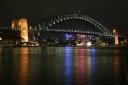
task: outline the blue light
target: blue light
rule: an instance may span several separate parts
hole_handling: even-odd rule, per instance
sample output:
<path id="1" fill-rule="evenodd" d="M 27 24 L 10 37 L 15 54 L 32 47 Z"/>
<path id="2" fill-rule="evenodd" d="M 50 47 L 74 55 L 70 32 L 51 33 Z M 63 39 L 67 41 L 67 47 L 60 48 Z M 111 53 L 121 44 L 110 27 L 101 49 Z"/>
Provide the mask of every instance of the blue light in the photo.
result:
<path id="1" fill-rule="evenodd" d="M 74 36 L 71 34 L 65 34 L 66 40 L 68 40 Z"/>
<path id="2" fill-rule="evenodd" d="M 97 49 L 93 48 L 91 50 L 91 63 L 92 67 L 91 65 L 92 69 L 92 76 L 96 77 L 96 50 Z M 94 77 L 93 81 L 95 81 L 91 83 L 94 84 L 96 83 L 96 79 Z"/>
<path id="3" fill-rule="evenodd" d="M 92 55 L 94 56 L 96 51 L 95 47 L 94 49 L 93 47 L 91 50 Z"/>
<path id="4" fill-rule="evenodd" d="M 72 37 L 72 35 L 70 34 L 65 34 L 66 37 Z"/>
<path id="5" fill-rule="evenodd" d="M 64 71 L 64 75 L 66 79 L 65 80 L 65 85 L 71 85 L 72 83 L 73 71 L 72 58 L 72 47 L 65 47 L 65 58 Z"/>

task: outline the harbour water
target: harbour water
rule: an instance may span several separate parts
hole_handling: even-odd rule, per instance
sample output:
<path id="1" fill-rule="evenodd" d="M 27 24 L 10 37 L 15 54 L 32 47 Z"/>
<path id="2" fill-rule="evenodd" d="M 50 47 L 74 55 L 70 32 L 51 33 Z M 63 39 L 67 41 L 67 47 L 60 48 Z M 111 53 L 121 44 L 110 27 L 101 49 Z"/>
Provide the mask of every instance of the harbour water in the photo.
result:
<path id="1" fill-rule="evenodd" d="M 124 48 L 94 48 L 74 47 L 18 47 L 14 48 L 12 47 L 6 48 L 2 48 L 1 46 L 0 51 L 0 85 L 127 85 L 128 61 L 128 49 Z"/>

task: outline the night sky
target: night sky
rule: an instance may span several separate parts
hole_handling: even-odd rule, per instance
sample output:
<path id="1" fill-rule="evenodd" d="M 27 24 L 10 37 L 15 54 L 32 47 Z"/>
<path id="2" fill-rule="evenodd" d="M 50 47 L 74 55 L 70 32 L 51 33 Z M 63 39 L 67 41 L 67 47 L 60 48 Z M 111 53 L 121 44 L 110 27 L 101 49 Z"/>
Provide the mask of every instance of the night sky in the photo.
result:
<path id="1" fill-rule="evenodd" d="M 25 17 L 29 19 L 29 23 L 32 25 L 35 25 L 40 23 L 45 19 L 52 16 L 56 16 L 59 15 L 72 13 L 77 12 L 80 10 L 82 14 L 84 14 L 87 16 L 95 19 L 105 26 L 109 29 L 116 27 L 118 28 L 120 32 L 125 34 L 128 33 L 128 0 L 0 0 L 0 25 L 4 25 L 8 24 L 9 25 L 12 19 L 23 17 Z"/>

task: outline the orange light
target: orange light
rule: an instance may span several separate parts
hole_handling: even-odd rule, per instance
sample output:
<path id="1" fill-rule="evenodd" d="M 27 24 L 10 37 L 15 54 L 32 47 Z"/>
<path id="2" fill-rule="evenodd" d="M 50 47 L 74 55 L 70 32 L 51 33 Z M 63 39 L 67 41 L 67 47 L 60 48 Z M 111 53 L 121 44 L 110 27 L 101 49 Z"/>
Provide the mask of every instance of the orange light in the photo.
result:
<path id="1" fill-rule="evenodd" d="M 29 75 L 29 58 L 28 54 L 29 56 L 28 49 L 29 48 L 21 48 L 20 53 L 21 51 L 20 63 L 20 67 L 19 78 L 19 82 L 20 80 L 19 84 L 24 85 L 29 85 L 27 83 Z M 24 56 L 24 54 L 25 54 L 25 55 Z"/>

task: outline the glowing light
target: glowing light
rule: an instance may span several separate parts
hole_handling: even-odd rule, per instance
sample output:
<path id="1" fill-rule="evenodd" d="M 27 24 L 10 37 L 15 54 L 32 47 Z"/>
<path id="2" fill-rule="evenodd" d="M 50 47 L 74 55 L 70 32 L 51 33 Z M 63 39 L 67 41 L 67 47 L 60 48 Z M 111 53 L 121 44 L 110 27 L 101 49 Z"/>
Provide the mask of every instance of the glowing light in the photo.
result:
<path id="1" fill-rule="evenodd" d="M 85 35 L 81 35 L 81 37 L 85 37 Z"/>
<path id="2" fill-rule="evenodd" d="M 19 25 L 21 32 L 22 43 L 23 42 L 28 42 L 28 26 L 27 19 L 23 18 L 22 17 L 19 21 Z"/>
<path id="3" fill-rule="evenodd" d="M 115 75 L 116 78 L 119 79 L 120 67 L 120 60 L 121 60 L 119 55 L 117 54 L 119 54 L 119 50 L 116 49 L 114 52 L 113 65 L 114 65 Z"/>
<path id="4" fill-rule="evenodd" d="M 77 46 L 83 46 L 83 43 L 79 43 L 81 44 L 77 44 Z"/>
<path id="5" fill-rule="evenodd" d="M 18 27 L 18 22 L 20 21 L 16 20 L 13 20 L 12 23 L 12 29 L 14 29 Z"/>
<path id="6" fill-rule="evenodd" d="M 117 32 L 115 31 L 117 30 L 113 29 L 113 33 Z"/>
<path id="7" fill-rule="evenodd" d="M 88 47 L 92 45 L 91 42 L 87 42 L 87 45 Z"/>
<path id="8" fill-rule="evenodd" d="M 68 40 L 73 37 L 71 34 L 65 34 L 66 40 Z"/>
<path id="9" fill-rule="evenodd" d="M 65 58 L 64 71 L 64 75 L 66 79 L 65 80 L 65 85 L 71 85 L 72 83 L 73 72 L 72 63 L 73 62 L 72 59 L 72 48 L 70 47 L 65 47 Z M 70 74 L 70 78 L 69 76 Z"/>
<path id="10" fill-rule="evenodd" d="M 77 85 L 84 85 L 85 83 L 86 82 L 82 82 L 86 79 L 86 70 L 87 72 L 86 66 L 87 66 L 85 61 L 86 59 L 85 53 L 85 49 L 77 49 L 75 52 L 76 55 L 75 56 L 76 72 L 76 78 L 78 79 L 77 83 L 79 84 Z"/>
<path id="11" fill-rule="evenodd" d="M 94 82 L 92 82 L 92 85 L 95 85 L 96 83 L 96 49 L 94 48 L 92 49 L 91 50 L 91 67 L 92 71 L 91 74 L 94 78 L 93 79 Z"/>
<path id="12" fill-rule="evenodd" d="M 2 40 L 1 36 L 0 39 L 1 40 Z"/>
<path id="13" fill-rule="evenodd" d="M 30 67 L 29 63 L 30 65 L 29 60 L 29 49 L 27 48 L 21 48 L 20 51 L 21 54 L 20 59 L 20 64 L 19 68 L 20 66 L 19 73 L 19 79 L 20 85 L 27 85 L 28 78 L 29 74 L 29 65 Z M 25 53 L 25 55 L 21 55 L 24 54 Z"/>

